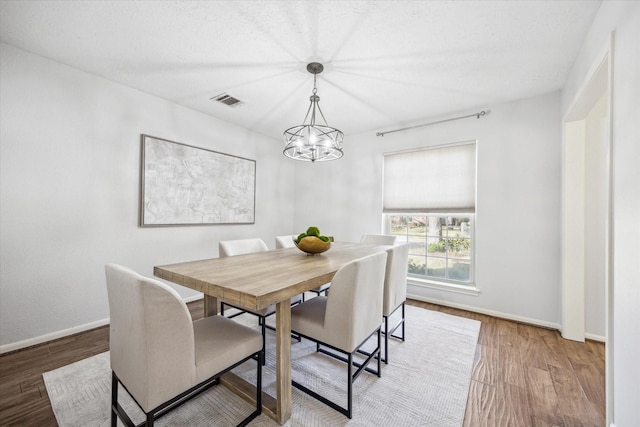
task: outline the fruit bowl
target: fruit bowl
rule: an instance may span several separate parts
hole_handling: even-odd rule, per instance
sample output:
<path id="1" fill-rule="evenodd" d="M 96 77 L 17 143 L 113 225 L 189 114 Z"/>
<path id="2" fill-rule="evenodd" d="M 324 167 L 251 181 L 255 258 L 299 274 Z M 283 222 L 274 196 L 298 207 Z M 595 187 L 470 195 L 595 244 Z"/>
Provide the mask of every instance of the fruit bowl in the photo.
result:
<path id="1" fill-rule="evenodd" d="M 301 239 L 300 242 L 296 242 L 295 237 L 293 239 L 295 246 L 302 251 L 308 254 L 312 255 L 319 254 L 328 250 L 331 246 L 331 241 L 325 242 L 317 237 L 313 236 L 308 236 Z"/>

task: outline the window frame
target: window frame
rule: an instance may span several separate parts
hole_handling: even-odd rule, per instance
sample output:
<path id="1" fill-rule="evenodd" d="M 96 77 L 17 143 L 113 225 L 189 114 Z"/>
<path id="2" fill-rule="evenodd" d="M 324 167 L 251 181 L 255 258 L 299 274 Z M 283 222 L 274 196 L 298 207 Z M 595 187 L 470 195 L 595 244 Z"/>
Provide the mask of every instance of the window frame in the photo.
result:
<path id="1" fill-rule="evenodd" d="M 477 211 L 476 207 L 477 201 L 477 193 L 478 153 L 479 143 L 477 139 L 430 145 L 392 152 L 384 153 L 384 157 L 393 155 L 455 147 L 467 145 L 473 145 L 475 150 L 474 171 L 473 175 L 475 199 L 473 207 L 451 205 L 448 209 L 441 206 L 428 206 L 428 204 L 422 208 L 404 207 L 399 206 L 393 207 L 386 205 L 385 192 L 387 190 L 383 171 L 382 195 L 382 229 L 385 234 L 392 234 L 390 217 L 395 215 L 420 216 L 455 217 L 459 218 L 468 217 L 471 228 L 469 238 L 470 243 L 469 254 L 469 282 L 452 279 L 430 276 L 412 273 L 407 275 L 407 283 L 417 287 L 457 293 L 474 296 L 479 296 L 480 290 L 476 284 L 476 249 L 477 243 L 476 238 Z M 425 229 L 425 262 L 428 256 L 427 231 Z M 420 298 L 420 293 L 413 296 Z M 414 288 L 416 292 L 420 290 Z"/>
<path id="2" fill-rule="evenodd" d="M 414 284 L 440 289 L 457 290 L 466 293 L 477 294 L 475 283 L 475 214 L 458 212 L 454 213 L 440 213 L 426 212 L 420 213 L 412 212 L 408 213 L 404 212 L 389 212 L 383 214 L 384 230 L 385 234 L 398 236 L 399 238 L 405 236 L 408 241 L 409 234 L 402 235 L 394 233 L 391 226 L 391 216 L 417 217 L 460 218 L 469 218 L 470 229 L 468 238 L 470 243 L 469 252 L 469 281 L 458 280 L 445 277 L 430 276 L 426 274 L 408 273 L 408 282 Z M 424 242 L 425 246 L 425 261 L 429 258 L 428 247 L 428 231 L 425 230 Z M 407 241 L 399 241 L 400 245 Z M 443 258 L 448 261 L 448 255 Z M 446 268 L 448 271 L 448 262 Z"/>

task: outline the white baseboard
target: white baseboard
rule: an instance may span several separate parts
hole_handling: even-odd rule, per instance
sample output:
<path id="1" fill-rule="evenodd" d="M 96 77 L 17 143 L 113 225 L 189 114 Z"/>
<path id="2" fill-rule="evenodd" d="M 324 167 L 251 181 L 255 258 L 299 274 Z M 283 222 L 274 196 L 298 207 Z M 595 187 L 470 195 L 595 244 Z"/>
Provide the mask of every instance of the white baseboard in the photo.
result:
<path id="1" fill-rule="evenodd" d="M 560 324 L 533 319 L 500 312 L 457 303 L 430 298 L 422 296 L 407 294 L 407 298 L 414 299 L 416 300 L 459 309 L 472 312 L 489 315 L 495 317 L 501 318 L 548 328 L 560 330 Z"/>
<path id="2" fill-rule="evenodd" d="M 21 341 L 0 346 L 0 354 L 2 354 L 17 350 L 33 346 L 57 339 L 72 335 L 109 324 L 109 318 L 93 322 L 67 329 Z"/>
<path id="3" fill-rule="evenodd" d="M 461 309 L 468 311 L 489 315 L 495 317 L 502 318 L 515 321 L 558 330 L 561 331 L 561 325 L 553 322 L 547 322 L 515 315 L 489 310 L 467 305 L 454 303 L 446 301 L 429 298 L 422 296 L 407 294 L 407 298 L 418 300 L 444 306 Z M 595 341 L 606 343 L 606 337 L 599 335 L 586 333 L 585 338 Z"/>
<path id="4" fill-rule="evenodd" d="M 37 345 L 50 341 L 93 329 L 109 324 L 110 319 L 106 318 L 101 320 L 81 325 L 67 329 L 21 341 L 0 346 L 0 354 L 6 353 Z M 184 298 L 185 303 L 201 300 L 204 295 L 196 295 L 185 299 Z"/>
<path id="5" fill-rule="evenodd" d="M 440 305 L 488 315 L 529 324 L 560 330 L 560 325 L 555 323 L 542 321 L 481 308 L 434 299 L 416 295 L 408 294 L 408 298 Z M 109 318 L 105 319 L 56 332 L 22 341 L 8 344 L 0 346 L 0 354 L 18 350 L 89 330 L 109 324 Z M 598 335 L 590 334 L 586 334 L 586 338 L 597 341 L 606 342 L 605 337 Z M 203 295 L 196 295 L 185 299 L 185 303 L 196 301 L 202 299 Z M 612 423 L 611 427 L 615 427 Z"/>
<path id="6" fill-rule="evenodd" d="M 606 343 L 606 337 L 599 335 L 587 333 L 585 333 L 585 338 L 593 341 L 597 341 L 599 342 Z"/>

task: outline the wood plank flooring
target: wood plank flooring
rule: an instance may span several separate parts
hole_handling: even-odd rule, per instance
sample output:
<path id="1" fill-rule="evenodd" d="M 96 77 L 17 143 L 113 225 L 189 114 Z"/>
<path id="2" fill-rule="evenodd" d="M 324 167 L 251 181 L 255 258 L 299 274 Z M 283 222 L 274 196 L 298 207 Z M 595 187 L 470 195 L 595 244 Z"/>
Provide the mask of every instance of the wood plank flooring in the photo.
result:
<path id="1" fill-rule="evenodd" d="M 604 344 L 590 341 L 579 343 L 562 339 L 558 331 L 541 328 L 475 313 L 411 300 L 409 304 L 437 311 L 478 320 L 482 322 L 478 343 L 479 359 L 473 372 L 463 427 L 499 426 L 536 427 L 565 426 L 605 426 L 605 353 Z M 0 356 L 0 426 L 45 426 L 57 426 L 42 377 L 43 373 L 108 350 L 109 331 L 107 326 Z M 194 320 L 203 316 L 203 301 L 188 304 Z"/>

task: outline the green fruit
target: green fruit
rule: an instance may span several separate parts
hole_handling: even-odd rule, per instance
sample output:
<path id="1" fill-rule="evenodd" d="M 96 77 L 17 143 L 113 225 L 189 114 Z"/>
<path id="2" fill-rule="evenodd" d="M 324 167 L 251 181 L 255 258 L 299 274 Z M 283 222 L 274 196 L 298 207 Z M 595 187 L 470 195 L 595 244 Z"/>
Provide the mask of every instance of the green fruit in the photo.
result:
<path id="1" fill-rule="evenodd" d="M 307 234 L 306 233 L 302 233 L 298 235 L 296 242 L 298 243 L 305 237 L 307 237 Z"/>
<path id="2" fill-rule="evenodd" d="M 330 240 L 330 238 L 326 236 L 319 236 L 318 238 L 324 242 L 329 242 Z"/>
<path id="3" fill-rule="evenodd" d="M 307 229 L 306 234 L 309 236 L 316 236 L 316 237 L 320 235 L 320 231 L 319 231 L 318 227 L 312 226 Z"/>

